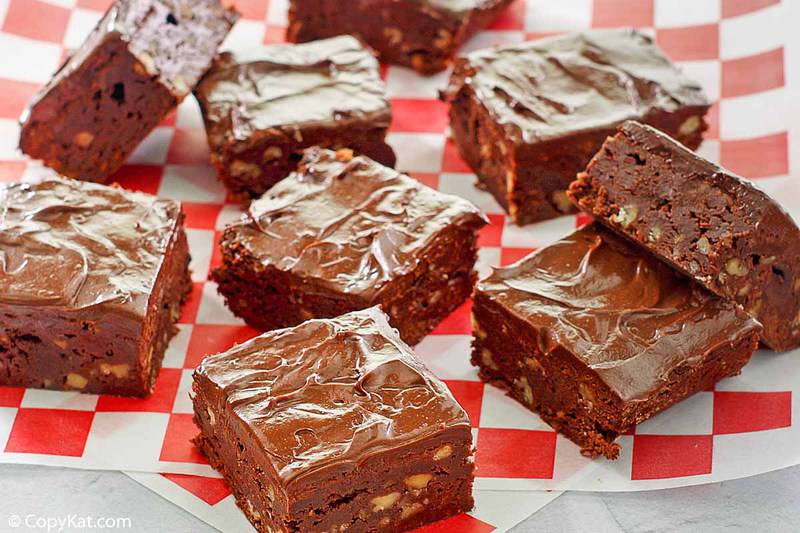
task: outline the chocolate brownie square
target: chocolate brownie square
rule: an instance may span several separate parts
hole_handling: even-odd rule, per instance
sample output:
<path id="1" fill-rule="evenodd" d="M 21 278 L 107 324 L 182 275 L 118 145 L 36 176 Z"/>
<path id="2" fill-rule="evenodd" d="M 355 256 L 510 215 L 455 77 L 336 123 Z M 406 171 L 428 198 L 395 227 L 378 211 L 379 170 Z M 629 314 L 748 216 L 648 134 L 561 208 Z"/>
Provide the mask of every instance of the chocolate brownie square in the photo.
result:
<path id="1" fill-rule="evenodd" d="M 696 392 L 711 388 L 718 380 L 738 373 L 751 357 L 758 344 L 761 326 L 733 303 L 711 293 L 600 224 L 594 223 L 507 267 L 496 269 L 490 277 L 478 283 L 474 297 L 473 317 L 474 331 L 472 362 L 478 366 L 481 378 L 506 389 L 508 394 L 538 414 L 555 429 L 580 446 L 583 455 L 617 458 L 620 447 L 614 440 L 638 424 Z"/>
<path id="2" fill-rule="evenodd" d="M 569 194 L 579 207 L 719 295 L 737 302 L 764 326 L 763 341 L 774 350 L 789 350 L 800 346 L 800 230 L 791 217 L 772 199 L 752 183 L 698 156 L 674 140 L 653 128 L 631 121 L 622 125 L 615 136 L 608 139 L 587 168 L 570 187 Z"/>
<path id="3" fill-rule="evenodd" d="M 218 355 L 205 358 L 194 374 L 193 398 L 196 421 L 202 431 L 196 442 L 227 480 L 241 509 L 259 532 L 360 531 L 404 531 L 472 509 L 473 470 L 471 429 L 468 417 L 441 381 L 431 374 L 401 339 L 378 308 L 372 308 L 329 319 L 308 321 L 296 327 L 266 333 Z"/>
<path id="4" fill-rule="evenodd" d="M 246 203 L 262 194 L 295 169 L 304 148 L 315 146 L 338 149 L 347 147 L 389 166 L 395 166 L 395 153 L 384 140 L 392 117 L 377 59 L 353 37 L 344 36 L 300 45 L 273 45 L 236 53 L 223 52 L 196 90 L 206 126 L 212 161 L 221 179 L 232 193 Z"/>
<path id="5" fill-rule="evenodd" d="M 117 0 L 111 7 L 79 49 L 74 52 L 50 81 L 33 98 L 21 118 L 20 149 L 32 158 L 39 159 L 63 175 L 89 181 L 106 182 L 154 127 L 189 93 L 210 65 L 218 47 L 238 17 L 234 10 L 225 8 L 216 0 Z"/>
<path id="6" fill-rule="evenodd" d="M 8 184 L 0 189 L 0 369 L 0 385 L 46 388 L 131 396 L 148 396 L 152 391 L 169 340 L 177 330 L 174 326 L 190 287 L 188 246 L 183 228 L 181 208 L 177 202 L 107 186 L 53 177 L 34 184 Z"/>
<path id="7" fill-rule="evenodd" d="M 628 119 L 642 120 L 670 133 L 692 148 L 697 148 L 707 127 L 703 118 L 710 105 L 700 86 L 682 74 L 662 53 L 647 35 L 631 29 L 604 29 L 555 37 L 475 52 L 457 60 L 448 88 L 442 97 L 451 104 L 450 119 L 454 139 L 461 155 L 478 176 L 479 181 L 520 225 L 560 216 L 575 211 L 565 193 L 569 184 L 586 165 L 608 135 L 613 135 L 616 126 Z"/>
<path id="8" fill-rule="evenodd" d="M 437 192 L 408 177 L 362 156 L 354 157 L 348 150 L 308 149 L 296 172 L 278 184 L 251 205 L 248 213 L 239 221 L 226 228 L 221 239 L 222 265 L 211 274 L 231 310 L 254 328 L 268 330 L 295 325 L 310 318 L 331 317 L 380 304 L 404 340 L 414 345 L 469 296 L 475 281 L 476 233 L 488 220 L 467 200 Z"/>
<path id="9" fill-rule="evenodd" d="M 422 74 L 432 74 L 445 69 L 463 44 L 480 30 L 489 25 L 512 0 L 381 0 L 369 2 L 349 2 L 345 5 L 337 0 L 290 0 L 288 39 L 295 42 L 304 42 L 344 34 L 353 34 L 376 51 L 382 61 L 410 67 Z"/>

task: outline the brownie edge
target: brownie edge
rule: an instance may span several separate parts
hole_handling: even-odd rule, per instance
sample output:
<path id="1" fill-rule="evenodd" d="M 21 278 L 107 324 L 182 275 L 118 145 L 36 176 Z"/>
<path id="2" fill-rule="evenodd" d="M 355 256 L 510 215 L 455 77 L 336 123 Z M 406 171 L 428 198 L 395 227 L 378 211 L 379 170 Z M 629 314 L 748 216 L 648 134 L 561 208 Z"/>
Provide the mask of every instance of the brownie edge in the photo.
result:
<path id="1" fill-rule="evenodd" d="M 776 351 L 786 351 L 800 346 L 800 230 L 791 217 L 773 199 L 752 183 L 704 159 L 665 134 L 649 126 L 630 121 L 622 125 L 615 136 L 609 138 L 585 170 L 570 187 L 568 194 L 580 209 L 592 215 L 612 229 L 632 240 L 718 295 L 737 302 L 764 326 L 763 342 Z"/>

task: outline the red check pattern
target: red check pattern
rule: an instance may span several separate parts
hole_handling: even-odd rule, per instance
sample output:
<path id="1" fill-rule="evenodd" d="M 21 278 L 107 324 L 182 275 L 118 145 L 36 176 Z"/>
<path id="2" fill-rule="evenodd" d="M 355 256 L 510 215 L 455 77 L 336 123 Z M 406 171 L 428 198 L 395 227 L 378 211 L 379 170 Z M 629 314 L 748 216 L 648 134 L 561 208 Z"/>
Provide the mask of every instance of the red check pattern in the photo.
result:
<path id="1" fill-rule="evenodd" d="M 174 473 L 168 478 L 213 506 L 225 499 L 225 484 L 200 482 L 187 474 L 215 475 L 189 441 L 195 434 L 188 395 L 192 370 L 206 354 L 221 351 L 256 334 L 226 310 L 207 274 L 220 259 L 216 244 L 225 225 L 240 215 L 208 164 L 208 150 L 196 102 L 189 98 L 145 140 L 116 178 L 123 186 L 183 201 L 193 262 L 193 291 L 180 322 L 180 333 L 170 345 L 155 396 L 145 401 L 0 387 L 0 461 Z M 469 304 L 458 309 L 416 348 L 419 354 L 451 388 L 470 415 L 477 444 L 478 488 L 483 489 L 645 489 L 727 479 L 800 462 L 796 416 L 800 376 L 799 354 L 758 354 L 740 377 L 730 379 L 650 420 L 623 438 L 624 454 L 618 462 L 588 461 L 534 415 L 479 381 L 469 362 Z M 800 41 L 791 27 L 792 4 L 769 0 L 518 0 L 485 31 L 467 45 L 467 50 L 593 27 L 635 25 L 652 33 L 667 53 L 703 85 L 716 103 L 710 115 L 711 128 L 700 153 L 738 172 L 757 179 L 793 212 L 800 211 L 800 110 L 796 107 L 799 71 Z M 432 187 L 468 198 L 488 213 L 492 224 L 481 232 L 479 270 L 484 276 L 493 265 L 508 264 L 562 236 L 587 220 L 584 216 L 567 217 L 524 228 L 514 227 L 490 195 L 473 187 L 475 179 L 447 136 L 447 108 L 435 98 L 447 75 L 424 78 L 392 65 L 384 70 L 395 115 L 389 138 L 399 157 L 398 166 Z M 33 92 L 51 76 L 68 49 L 78 46 L 109 4 L 108 0 L 0 0 L 0 50 L 8 51 L 0 65 L 0 181 L 33 180 L 44 171 L 17 151 L 17 118 Z M 226 42 L 229 48 L 283 40 L 287 0 L 236 0 L 243 16 Z M 455 519 L 460 531 L 482 531 L 469 518 Z M 773 452 L 762 457 L 765 445 Z"/>

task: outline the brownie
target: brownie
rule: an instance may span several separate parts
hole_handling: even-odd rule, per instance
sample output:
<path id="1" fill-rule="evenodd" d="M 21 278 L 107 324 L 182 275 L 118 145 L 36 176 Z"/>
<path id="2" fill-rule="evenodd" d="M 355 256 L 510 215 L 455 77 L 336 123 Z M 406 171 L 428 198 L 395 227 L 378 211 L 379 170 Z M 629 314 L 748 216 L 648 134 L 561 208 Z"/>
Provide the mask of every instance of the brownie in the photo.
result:
<path id="1" fill-rule="evenodd" d="M 211 273 L 232 312 L 256 329 L 268 330 L 295 325 L 307 319 L 331 317 L 380 304 L 407 343 L 415 344 L 469 296 L 475 282 L 476 234 L 488 221 L 469 201 L 430 189 L 412 178 L 385 167 L 363 156 L 353 157 L 350 152 L 308 148 L 296 172 L 276 185 L 266 195 L 251 204 L 248 214 L 225 229 L 220 242 L 222 265 Z"/>
<path id="2" fill-rule="evenodd" d="M 631 121 L 622 125 L 616 135 L 608 139 L 587 168 L 570 187 L 569 195 L 580 208 L 717 294 L 739 303 L 764 326 L 763 341 L 771 348 L 782 351 L 800 347 L 800 230 L 790 216 L 771 198 L 750 182 L 698 156 L 674 140 L 650 127 Z"/>
<path id="3" fill-rule="evenodd" d="M 511 396 L 538 414 L 552 427 L 579 445 L 584 455 L 617 459 L 620 447 L 614 440 L 640 423 L 694 393 L 711 388 L 719 379 L 736 374 L 748 362 L 758 343 L 761 326 L 731 301 L 718 297 L 596 222 L 504 268 L 496 269 L 490 277 L 478 283 L 474 297 L 473 318 L 474 331 L 472 360 L 482 379 L 505 388 Z"/>
<path id="4" fill-rule="evenodd" d="M 180 204 L 148 195 L 92 183 L 52 177 L 33 184 L 10 183 L 0 188 L 0 365 L 0 385 L 30 387 L 132 396 L 147 396 L 152 392 L 169 339 L 176 333 L 175 323 L 190 287 L 188 269 L 189 257 Z"/>
<path id="5" fill-rule="evenodd" d="M 216 0 L 116 0 L 79 49 L 74 52 L 50 81 L 33 98 L 21 117 L 20 149 L 32 158 L 39 159 L 63 175 L 89 181 L 106 182 L 154 127 L 189 93 L 210 65 L 218 47 L 238 17 L 235 11 L 225 8 Z"/>
<path id="6" fill-rule="evenodd" d="M 193 393 L 195 420 L 202 432 L 196 441 L 214 467 L 224 475 L 241 509 L 259 532 L 362 531 L 402 532 L 471 509 L 474 463 L 469 418 L 444 385 L 419 360 L 388 323 L 386 315 L 375 307 L 330 319 L 308 321 L 296 327 L 269 332 L 220 354 L 205 358 L 194 374 Z"/>
<path id="7" fill-rule="evenodd" d="M 615 127 L 627 119 L 642 120 L 670 133 L 692 148 L 697 148 L 707 127 L 704 117 L 710 105 L 699 85 L 686 77 L 671 63 L 645 34 L 629 29 L 605 29 L 572 34 L 475 52 L 457 60 L 448 88 L 441 97 L 450 103 L 450 120 L 453 137 L 461 155 L 478 176 L 480 185 L 491 193 L 517 223 L 521 225 L 559 216 L 575 211 L 564 192 L 577 173 L 583 169 L 608 135 L 613 135 Z"/>
<path id="8" fill-rule="evenodd" d="M 351 34 L 356 36 L 376 51 L 382 61 L 411 67 L 419 73 L 428 75 L 444 70 L 451 62 L 460 47 L 477 32 L 490 24 L 504 8 L 514 0 L 381 0 L 365 2 L 348 2 L 345 8 L 339 0 L 290 0 L 288 36 L 289 41 L 304 42 L 344 34 Z"/>
<path id="9" fill-rule="evenodd" d="M 377 59 L 352 36 L 341 37 L 299 45 L 273 45 L 236 53 L 222 53 L 195 92 L 202 110 L 211 151 L 211 160 L 226 187 L 246 203 L 262 194 L 296 168 L 302 149 L 312 146 L 332 148 L 350 148 L 388 166 L 395 166 L 395 153 L 384 140 L 392 117 Z"/>

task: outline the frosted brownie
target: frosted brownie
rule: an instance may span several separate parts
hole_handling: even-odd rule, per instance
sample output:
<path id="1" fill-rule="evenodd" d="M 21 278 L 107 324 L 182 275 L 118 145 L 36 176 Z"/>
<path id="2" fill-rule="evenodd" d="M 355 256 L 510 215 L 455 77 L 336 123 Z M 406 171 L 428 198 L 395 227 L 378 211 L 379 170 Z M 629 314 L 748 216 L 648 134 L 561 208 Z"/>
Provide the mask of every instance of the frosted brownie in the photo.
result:
<path id="1" fill-rule="evenodd" d="M 500 268 L 476 286 L 473 309 L 474 331 L 472 362 L 478 366 L 481 378 L 507 389 L 509 394 L 531 410 L 537 411 L 546 422 L 580 446 L 583 454 L 616 459 L 620 451 L 615 439 L 647 419 L 696 392 L 710 388 L 718 380 L 738 373 L 751 357 L 758 344 L 761 326 L 733 303 L 716 296 L 596 222 L 504 268 Z"/>
<path id="2" fill-rule="evenodd" d="M 709 103 L 699 84 L 683 75 L 644 33 L 628 29 L 602 29 L 477 51 L 458 59 L 443 98 L 451 104 L 450 119 L 454 139 L 461 155 L 478 176 L 480 182 L 520 225 L 560 216 L 575 210 L 564 192 L 578 172 L 582 171 L 608 135 L 613 135 L 616 126 L 628 119 L 637 119 L 670 133 L 694 149 L 701 143 Z"/>
<path id="3" fill-rule="evenodd" d="M 441 381 L 431 374 L 389 325 L 386 316 L 376 307 L 331 319 L 307 321 L 297 327 L 269 332 L 203 361 L 194 374 L 193 390 L 195 419 L 202 431 L 196 442 L 225 477 L 243 511 L 259 532 L 358 531 L 404 531 L 472 509 L 473 464 L 472 431 L 466 414 Z"/>

